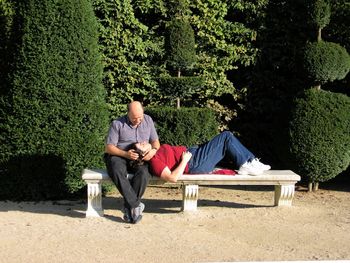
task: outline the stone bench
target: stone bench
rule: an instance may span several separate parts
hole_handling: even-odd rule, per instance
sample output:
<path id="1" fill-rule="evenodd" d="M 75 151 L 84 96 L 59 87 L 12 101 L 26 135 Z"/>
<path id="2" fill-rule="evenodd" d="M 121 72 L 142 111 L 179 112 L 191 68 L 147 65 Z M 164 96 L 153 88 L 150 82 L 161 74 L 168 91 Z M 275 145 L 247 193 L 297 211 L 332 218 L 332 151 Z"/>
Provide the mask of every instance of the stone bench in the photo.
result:
<path id="1" fill-rule="evenodd" d="M 300 176 L 289 170 L 270 170 L 259 176 L 239 175 L 201 174 L 190 175 L 186 174 L 179 177 L 177 184 L 183 185 L 183 190 L 182 211 L 193 211 L 197 210 L 198 190 L 199 185 L 275 185 L 274 206 L 291 206 L 294 195 L 296 182 L 300 180 Z M 88 217 L 100 217 L 104 215 L 102 204 L 102 197 L 101 182 L 112 182 L 106 171 L 107 170 L 95 169 L 83 169 L 82 179 L 87 183 L 87 193 L 88 201 L 86 215 Z M 157 177 L 152 176 L 150 180 L 150 184 L 174 184 L 172 183 L 168 183 Z"/>

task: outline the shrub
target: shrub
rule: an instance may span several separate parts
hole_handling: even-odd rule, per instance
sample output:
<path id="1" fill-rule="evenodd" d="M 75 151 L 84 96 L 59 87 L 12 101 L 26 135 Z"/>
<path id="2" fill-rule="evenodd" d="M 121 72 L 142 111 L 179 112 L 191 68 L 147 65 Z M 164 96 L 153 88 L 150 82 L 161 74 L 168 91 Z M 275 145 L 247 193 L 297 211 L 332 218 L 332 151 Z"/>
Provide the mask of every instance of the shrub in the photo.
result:
<path id="1" fill-rule="evenodd" d="M 329 81 L 339 80 L 345 78 L 350 69 L 350 57 L 345 48 L 341 47 L 339 44 L 328 42 L 322 41 L 310 43 L 306 46 L 304 54 L 304 67 L 308 76 L 311 80 L 317 84 L 321 84 L 325 83 Z"/>
<path id="2" fill-rule="evenodd" d="M 167 63 L 173 70 L 178 71 L 189 69 L 193 66 L 196 61 L 195 40 L 194 36 L 194 32 L 189 22 L 184 18 L 173 18 L 169 23 L 167 29 L 167 36 L 165 39 L 165 46 L 167 57 Z"/>
<path id="3" fill-rule="evenodd" d="M 175 77 L 163 77 L 159 78 L 159 85 L 164 94 L 172 98 L 178 98 L 176 97 L 186 98 L 191 96 L 196 91 L 201 87 L 204 81 L 202 77 L 198 76 L 183 76 L 179 78 Z"/>
<path id="4" fill-rule="evenodd" d="M 1 127 L 6 136 L 1 138 L 1 145 L 5 145 L 0 151 L 1 198 L 26 199 L 58 198 L 76 192 L 84 186 L 81 176 L 81 171 L 85 167 L 102 165 L 103 142 L 108 126 L 108 114 L 104 100 L 105 93 L 102 84 L 102 67 L 97 42 L 97 25 L 90 1 L 84 0 L 71 1 L 67 0 L 28 0 L 20 2 L 18 15 L 23 23 L 18 25 L 20 31 L 15 68 L 11 80 L 11 96 L 8 101 L 11 106 L 6 122 Z"/>
<path id="5" fill-rule="evenodd" d="M 200 144 L 209 140 L 218 133 L 218 124 L 214 113 L 212 110 L 203 108 L 187 108 L 183 107 L 178 109 L 167 107 L 158 108 L 149 108 L 145 109 L 145 113 L 149 114 L 154 120 L 161 144 L 181 145 L 190 146 Z"/>
<path id="6" fill-rule="evenodd" d="M 306 6 L 308 18 L 308 22 L 312 27 L 317 29 L 319 28 L 323 28 L 327 25 L 328 25 L 330 21 L 331 11 L 330 4 L 328 0 L 306 0 Z"/>
<path id="7" fill-rule="evenodd" d="M 346 169 L 350 163 L 350 120 L 349 116 L 350 108 L 350 98 L 342 94 L 333 93 L 321 90 L 309 89 L 296 99 L 295 108 L 292 115 L 290 130 L 290 149 L 295 165 L 295 170 L 308 179 L 311 183 L 323 182 L 333 178 Z"/>

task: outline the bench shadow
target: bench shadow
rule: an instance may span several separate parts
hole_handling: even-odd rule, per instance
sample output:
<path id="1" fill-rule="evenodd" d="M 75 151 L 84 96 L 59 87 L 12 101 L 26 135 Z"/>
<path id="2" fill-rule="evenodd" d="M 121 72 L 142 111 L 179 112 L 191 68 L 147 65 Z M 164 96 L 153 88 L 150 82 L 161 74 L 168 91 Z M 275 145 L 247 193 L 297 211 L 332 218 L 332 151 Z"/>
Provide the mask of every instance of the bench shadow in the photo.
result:
<path id="1" fill-rule="evenodd" d="M 76 200 L 64 200 L 50 201 L 28 202 L 24 201 L 20 202 L 10 201 L 0 201 L 0 212 L 16 211 L 23 212 L 43 214 L 53 214 L 65 217 L 78 218 L 85 218 L 85 212 L 87 207 L 87 203 L 86 199 L 80 199 Z M 181 213 L 182 200 L 170 199 L 154 199 L 146 198 L 141 200 L 146 204 L 145 214 L 149 213 L 164 214 L 174 214 Z M 242 203 L 222 200 L 202 199 L 198 199 L 198 207 L 199 211 L 203 207 L 222 207 L 240 209 L 263 207 L 269 207 L 274 206 Z M 102 200 L 104 210 L 121 210 L 123 206 L 123 199 L 119 196 L 104 196 Z M 223 189 L 254 191 L 272 191 L 274 186 L 200 186 L 203 187 L 207 187 Z M 121 217 L 106 214 L 104 217 L 117 222 L 124 222 Z"/>
<path id="2" fill-rule="evenodd" d="M 172 214 L 181 213 L 182 200 L 177 200 L 171 199 L 173 200 L 147 199 L 142 199 L 142 201 L 146 206 L 144 214 L 145 213 Z M 220 207 L 242 209 L 248 208 L 267 207 L 271 207 L 274 205 L 265 205 L 253 204 L 239 203 L 228 201 L 217 200 L 203 199 L 198 199 L 198 210 L 202 207 Z M 123 201 L 121 197 L 103 197 L 103 205 L 104 209 L 114 209 L 121 210 L 123 206 Z"/>

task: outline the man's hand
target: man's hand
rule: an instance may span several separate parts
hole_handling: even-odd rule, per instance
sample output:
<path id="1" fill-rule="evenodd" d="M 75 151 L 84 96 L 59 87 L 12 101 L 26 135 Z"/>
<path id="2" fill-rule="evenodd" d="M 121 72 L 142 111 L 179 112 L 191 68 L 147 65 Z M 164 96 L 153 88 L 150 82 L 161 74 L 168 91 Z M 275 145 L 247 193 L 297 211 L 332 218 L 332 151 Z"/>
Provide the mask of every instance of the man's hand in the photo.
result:
<path id="1" fill-rule="evenodd" d="M 127 158 L 131 160 L 137 160 L 139 158 L 139 154 L 133 149 L 131 149 L 125 153 L 127 153 Z"/>
<path id="2" fill-rule="evenodd" d="M 154 155 L 156 154 L 157 150 L 153 148 L 151 150 L 147 152 L 147 153 L 142 159 L 142 160 L 147 161 L 148 161 L 153 158 Z"/>

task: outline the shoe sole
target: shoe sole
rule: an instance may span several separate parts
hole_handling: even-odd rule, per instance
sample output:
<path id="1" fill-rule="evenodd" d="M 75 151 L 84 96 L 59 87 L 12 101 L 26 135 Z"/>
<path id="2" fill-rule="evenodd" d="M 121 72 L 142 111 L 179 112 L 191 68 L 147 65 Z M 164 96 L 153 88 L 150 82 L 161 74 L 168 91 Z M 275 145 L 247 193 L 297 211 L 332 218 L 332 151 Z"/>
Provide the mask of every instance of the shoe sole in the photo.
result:
<path id="1" fill-rule="evenodd" d="M 136 219 L 131 222 L 134 224 L 136 224 L 140 222 L 142 218 L 142 215 L 139 215 Z"/>

